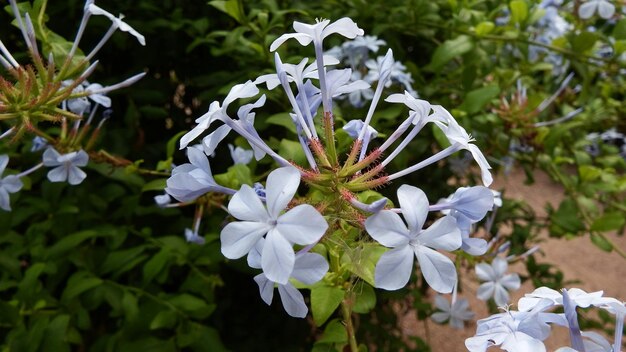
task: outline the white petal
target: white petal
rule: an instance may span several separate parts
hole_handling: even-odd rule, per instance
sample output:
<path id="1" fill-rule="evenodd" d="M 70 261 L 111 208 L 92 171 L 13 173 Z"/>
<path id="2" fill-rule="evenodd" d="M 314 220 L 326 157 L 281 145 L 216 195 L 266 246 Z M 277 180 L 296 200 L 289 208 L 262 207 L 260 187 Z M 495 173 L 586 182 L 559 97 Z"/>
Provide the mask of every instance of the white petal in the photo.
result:
<path id="1" fill-rule="evenodd" d="M 431 315 L 431 319 L 436 322 L 440 324 L 444 323 L 446 321 L 450 318 L 450 314 L 445 312 L 436 312 Z"/>
<path id="2" fill-rule="evenodd" d="M 497 278 L 492 267 L 492 266 L 487 263 L 480 263 L 475 266 L 475 269 L 477 277 L 483 281 L 493 281 L 497 280 Z"/>
<path id="3" fill-rule="evenodd" d="M 450 251 L 458 249 L 462 243 L 461 233 L 456 224 L 456 220 L 451 216 L 446 216 L 439 219 L 428 228 L 418 235 L 417 238 L 421 244 L 428 247 Z"/>
<path id="4" fill-rule="evenodd" d="M 381 211 L 367 218 L 365 222 L 365 228 L 372 238 L 384 246 L 389 247 L 396 247 L 408 244 L 409 242 L 409 232 L 399 215 L 389 210 L 381 210 Z"/>
<path id="5" fill-rule="evenodd" d="M 510 274 L 506 275 L 499 281 L 501 285 L 502 285 L 509 290 L 513 291 L 519 289 L 521 285 L 521 281 L 519 276 L 518 275 L 514 273 L 515 274 Z"/>
<path id="6" fill-rule="evenodd" d="M 79 167 L 83 167 L 87 165 L 88 164 L 89 156 L 85 151 L 81 149 L 77 153 L 73 160 L 72 159 L 72 164 Z"/>
<path id="7" fill-rule="evenodd" d="M 495 284 L 494 287 L 494 300 L 497 306 L 501 307 L 509 303 L 509 296 L 508 292 L 503 286 L 499 284 Z"/>
<path id="8" fill-rule="evenodd" d="M 590 1 L 581 5 L 578 10 L 579 17 L 582 19 L 588 19 L 592 17 L 598 5 L 595 1 Z"/>
<path id="9" fill-rule="evenodd" d="M 300 173 L 296 168 L 289 166 L 285 167 L 279 168 L 270 173 L 267 179 L 266 190 L 267 208 L 271 218 L 276 219 L 282 210 L 285 209 L 295 194 L 300 183 Z"/>
<path id="10" fill-rule="evenodd" d="M 10 202 L 10 198 L 8 192 L 2 187 L 0 187 L 0 208 L 6 211 L 11 211 Z"/>
<path id="11" fill-rule="evenodd" d="M 102 94 L 92 94 L 88 97 L 95 102 L 107 108 L 111 107 L 111 102 L 112 104 L 111 98 L 108 97 Z"/>
<path id="12" fill-rule="evenodd" d="M 57 166 L 61 164 L 57 159 L 61 156 L 60 155 L 54 148 L 50 147 L 49 147 L 44 151 L 43 155 L 42 160 L 43 158 L 43 164 L 46 166 Z"/>
<path id="13" fill-rule="evenodd" d="M 364 33 L 363 29 L 360 29 L 354 21 L 347 17 L 345 17 L 338 20 L 324 28 L 322 32 L 322 39 L 333 33 L 339 34 L 347 38 L 352 39 L 358 36 L 362 36 Z M 295 29 L 295 23 L 294 26 Z"/>
<path id="14" fill-rule="evenodd" d="M 493 297 L 495 288 L 495 286 L 493 282 L 487 282 L 480 285 L 477 291 L 477 297 L 481 300 L 485 301 L 492 297 Z"/>
<path id="15" fill-rule="evenodd" d="M 507 260 L 503 258 L 498 257 L 493 260 L 493 261 L 491 265 L 494 271 L 495 278 L 499 278 L 503 277 L 505 273 L 506 273 L 508 268 L 508 264 Z"/>
<path id="16" fill-rule="evenodd" d="M 468 144 L 468 148 L 476 162 L 477 162 L 481 170 L 481 175 L 484 186 L 488 187 L 493 181 L 492 175 L 489 170 L 491 168 L 489 164 L 483 154 L 478 147 L 473 144 Z"/>
<path id="17" fill-rule="evenodd" d="M 261 200 L 252 187 L 245 184 L 241 186 L 240 190 L 235 193 L 228 204 L 228 212 L 234 217 L 240 220 L 253 221 L 261 223 L 267 223 L 269 219 L 267 212 Z"/>
<path id="18" fill-rule="evenodd" d="M 252 268 L 260 269 L 262 268 L 261 261 L 262 251 L 264 244 L 265 240 L 264 238 L 260 238 L 257 242 L 251 249 L 248 254 L 247 259 L 248 266 Z"/>
<path id="19" fill-rule="evenodd" d="M 85 172 L 76 166 L 71 165 L 68 167 L 68 171 L 67 180 L 70 185 L 77 185 L 81 183 L 86 177 L 87 176 Z"/>
<path id="20" fill-rule="evenodd" d="M 303 297 L 299 290 L 298 290 L 290 284 L 280 285 L 279 284 L 278 289 L 282 304 L 285 310 L 289 315 L 293 317 L 302 318 L 306 317 L 308 310 Z"/>
<path id="21" fill-rule="evenodd" d="M 478 238 L 472 238 L 468 237 L 462 239 L 463 243 L 462 244 L 461 249 L 467 253 L 474 256 L 479 256 L 485 254 L 488 249 L 488 244 L 486 240 Z"/>
<path id="22" fill-rule="evenodd" d="M 262 273 L 254 277 L 254 281 L 258 284 L 261 298 L 267 305 L 271 305 L 272 299 L 273 299 L 274 283 L 267 279 L 267 277 Z"/>
<path id="23" fill-rule="evenodd" d="M 244 221 L 232 222 L 226 225 L 221 232 L 220 236 L 221 244 L 221 251 L 226 258 L 233 259 L 241 258 L 249 252 L 262 236 L 266 234 L 270 228 L 270 226 L 266 224 L 256 222 Z"/>
<path id="24" fill-rule="evenodd" d="M 262 258 L 262 267 L 263 271 L 268 278 L 270 280 L 283 285 L 287 283 L 293 271 L 295 260 L 295 254 L 291 245 L 281 234 L 274 230 L 270 230 L 266 237 L 265 243 L 263 247 Z"/>
<path id="25" fill-rule="evenodd" d="M 450 312 L 451 308 L 450 301 L 449 301 L 441 295 L 436 295 L 435 298 L 435 305 L 438 309 L 443 311 Z"/>
<path id="26" fill-rule="evenodd" d="M 375 281 L 376 287 L 388 290 L 396 290 L 404 287 L 408 282 L 413 270 L 414 254 L 410 246 L 404 245 L 386 252 L 381 256 L 375 268 Z"/>
<path id="27" fill-rule="evenodd" d="M 0 155 L 0 174 L 1 176 L 5 169 L 8 164 L 9 159 L 8 155 Z"/>
<path id="28" fill-rule="evenodd" d="M 614 15 L 615 11 L 615 6 L 609 2 L 607 1 L 603 1 L 598 4 L 598 12 L 600 17 L 604 19 L 609 19 Z"/>
<path id="29" fill-rule="evenodd" d="M 232 102 L 236 99 L 248 98 L 256 95 L 260 92 L 258 88 L 252 81 L 248 80 L 247 82 L 233 86 L 225 98 L 223 102 L 221 110 L 225 113 L 228 106 Z"/>
<path id="30" fill-rule="evenodd" d="M 456 269 L 451 260 L 442 254 L 434 250 L 424 246 L 418 246 L 415 250 L 422 274 L 431 288 L 440 293 L 450 293 L 457 282 L 457 276 Z"/>
<path id="31" fill-rule="evenodd" d="M 64 182 L 67 180 L 68 172 L 66 165 L 62 165 L 55 168 L 54 168 L 48 172 L 47 177 L 48 178 L 50 182 Z"/>
<path id="32" fill-rule="evenodd" d="M 281 45 L 286 41 L 289 39 L 296 39 L 302 46 L 306 46 L 307 45 L 311 42 L 313 38 L 310 36 L 305 34 L 297 33 L 288 33 L 282 35 L 275 40 L 270 46 L 270 51 L 273 52 Z"/>
<path id="33" fill-rule="evenodd" d="M 301 282 L 310 285 L 315 283 L 322 279 L 329 269 L 329 264 L 324 257 L 316 253 L 304 253 L 296 256 L 292 277 Z"/>
<path id="34" fill-rule="evenodd" d="M 415 233 L 419 233 L 423 227 L 423 226 L 428 214 L 428 210 L 429 206 L 426 194 L 419 188 L 408 185 L 401 185 L 397 192 L 398 199 L 401 207 L 403 216 L 406 221 L 411 232 Z"/>
<path id="35" fill-rule="evenodd" d="M 5 192 L 11 193 L 15 193 L 19 191 L 23 186 L 23 184 L 21 180 L 15 175 L 10 175 L 5 177 L 5 178 L 0 180 L 1 187 L 0 188 L 2 188 L 7 191 Z"/>
<path id="36" fill-rule="evenodd" d="M 502 344 L 501 348 L 509 352 L 545 352 L 546 350 L 545 345 L 540 341 L 530 336 L 518 331 L 516 331 L 508 335 Z"/>
<path id="37" fill-rule="evenodd" d="M 328 228 L 328 224 L 324 218 L 313 206 L 307 204 L 303 204 L 293 208 L 278 218 L 276 228 L 289 242 L 304 245 L 312 244 L 320 240 Z"/>
<path id="38" fill-rule="evenodd" d="M 493 193 L 489 188 L 481 186 L 474 186 L 476 187 L 465 188 L 458 198 L 451 200 L 454 204 L 453 208 L 467 217 L 473 222 L 476 222 L 484 218 L 487 212 L 493 208 L 494 202 L 494 197 Z M 455 192 L 455 196 L 458 194 L 460 189 Z"/>
<path id="39" fill-rule="evenodd" d="M 228 134 L 232 129 L 226 125 L 222 125 L 214 131 L 202 139 L 202 144 L 204 151 L 204 153 L 208 155 L 212 155 L 215 151 L 219 144 Z"/>

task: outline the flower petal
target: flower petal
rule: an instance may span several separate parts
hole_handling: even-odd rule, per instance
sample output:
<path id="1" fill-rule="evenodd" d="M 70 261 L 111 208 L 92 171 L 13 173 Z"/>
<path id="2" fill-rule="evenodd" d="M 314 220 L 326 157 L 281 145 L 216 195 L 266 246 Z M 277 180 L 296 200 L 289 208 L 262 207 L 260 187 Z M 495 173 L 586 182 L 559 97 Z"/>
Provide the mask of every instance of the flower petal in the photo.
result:
<path id="1" fill-rule="evenodd" d="M 271 227 L 269 225 L 257 222 L 245 221 L 240 221 L 238 222 L 232 222 L 226 225 L 221 232 L 220 236 L 221 244 L 221 251 L 226 258 L 233 259 L 237 259 L 242 257 L 248 253 L 259 240 L 264 235 L 268 232 Z"/>
<path id="2" fill-rule="evenodd" d="M 47 177 L 48 178 L 50 182 L 64 182 L 67 180 L 68 174 L 68 170 L 67 166 L 63 165 L 54 168 L 48 172 Z"/>
<path id="3" fill-rule="evenodd" d="M 500 284 L 495 284 L 494 287 L 494 300 L 496 304 L 498 307 L 502 307 L 509 303 L 509 294 L 507 290 Z"/>
<path id="4" fill-rule="evenodd" d="M 267 277 L 262 273 L 254 277 L 254 281 L 256 282 L 259 287 L 260 295 L 262 299 L 267 305 L 271 305 L 272 299 L 273 299 L 274 283 L 267 279 Z"/>
<path id="5" fill-rule="evenodd" d="M 404 245 L 386 252 L 381 256 L 375 268 L 375 281 L 376 287 L 388 290 L 395 290 L 405 287 L 409 280 L 413 269 L 414 255 L 410 246 Z"/>
<path id="6" fill-rule="evenodd" d="M 353 40 L 356 36 L 362 36 L 364 33 L 363 29 L 359 28 L 355 22 L 351 18 L 345 17 L 338 20 L 324 28 L 322 32 L 321 38 L 323 39 L 332 33 L 336 33 Z"/>
<path id="7" fill-rule="evenodd" d="M 495 278 L 499 278 L 503 277 L 505 273 L 506 273 L 508 268 L 508 264 L 507 260 L 503 258 L 498 257 L 493 260 L 493 261 L 491 265 L 494 271 Z"/>
<path id="8" fill-rule="evenodd" d="M 57 166 L 61 164 L 58 160 L 60 156 L 60 154 L 52 147 L 48 147 L 44 152 L 42 157 L 44 166 Z"/>
<path id="9" fill-rule="evenodd" d="M 407 223 L 410 231 L 416 234 L 421 231 L 428 214 L 428 210 L 429 206 L 426 194 L 420 189 L 416 187 L 408 185 L 403 185 L 398 188 L 397 194 L 403 216 Z"/>
<path id="10" fill-rule="evenodd" d="M 316 253 L 304 253 L 296 256 L 292 277 L 301 282 L 308 285 L 314 284 L 322 279 L 329 269 L 329 264 L 324 257 Z"/>
<path id="11" fill-rule="evenodd" d="M 266 201 L 268 213 L 272 219 L 277 219 L 281 211 L 285 209 L 295 194 L 300 183 L 300 173 L 296 168 L 289 166 L 279 168 L 271 172 L 267 178 L 266 191 Z"/>
<path id="12" fill-rule="evenodd" d="M 595 1 L 590 1 L 581 5 L 578 10 L 578 14 L 581 19 L 588 19 L 592 17 L 598 5 Z"/>
<path id="13" fill-rule="evenodd" d="M 5 177 L 5 178 L 0 180 L 1 186 L 0 188 L 2 188 L 7 191 L 5 192 L 11 193 L 15 193 L 19 191 L 23 186 L 23 184 L 21 180 L 15 175 L 10 175 Z"/>
<path id="14" fill-rule="evenodd" d="M 415 250 L 422 274 L 431 288 L 440 293 L 450 293 L 457 282 L 457 276 L 456 269 L 451 260 L 442 254 L 434 250 L 424 246 L 418 246 Z"/>
<path id="15" fill-rule="evenodd" d="M 282 35 L 272 42 L 270 46 L 270 52 L 273 52 L 286 41 L 289 39 L 296 39 L 302 46 L 306 46 L 311 42 L 313 38 L 308 35 L 300 33 L 288 33 Z"/>
<path id="16" fill-rule="evenodd" d="M 295 260 L 295 254 L 291 245 L 278 231 L 270 230 L 266 237 L 265 243 L 263 247 L 262 256 L 262 267 L 263 271 L 268 278 L 270 280 L 283 285 L 287 283 L 293 271 Z"/>
<path id="17" fill-rule="evenodd" d="M 79 168 L 73 165 L 71 165 L 66 169 L 68 170 L 67 179 L 68 183 L 71 185 L 77 185 L 81 183 L 87 176 L 85 172 Z"/>
<path id="18" fill-rule="evenodd" d="M 471 153 L 473 157 L 478 164 L 481 170 L 481 175 L 484 186 L 488 187 L 493 181 L 493 178 L 489 170 L 491 167 L 486 159 L 483 154 L 477 146 L 473 144 L 469 144 L 468 149 Z"/>
<path id="19" fill-rule="evenodd" d="M 269 219 L 267 212 L 263 204 L 253 188 L 245 184 L 241 186 L 240 190 L 235 193 L 228 204 L 228 210 L 231 215 L 239 220 L 252 221 L 263 223 L 267 223 Z"/>
<path id="20" fill-rule="evenodd" d="M 499 282 L 502 285 L 509 290 L 515 290 L 519 289 L 521 285 L 521 281 L 519 276 L 515 273 L 511 274 L 509 274 L 502 277 Z"/>
<path id="21" fill-rule="evenodd" d="M 601 18 L 605 19 L 609 19 L 614 15 L 615 11 L 615 6 L 608 1 L 603 1 L 598 4 L 598 13 Z"/>
<path id="22" fill-rule="evenodd" d="M 451 216 L 445 216 L 439 219 L 428 228 L 418 235 L 417 238 L 422 245 L 432 248 L 450 251 L 458 249 L 462 243 L 461 233 L 456 224 L 456 220 Z"/>
<path id="23" fill-rule="evenodd" d="M 389 210 L 381 210 L 381 211 L 367 218 L 365 222 L 365 228 L 372 238 L 384 246 L 393 248 L 399 246 L 409 244 L 409 232 L 399 215 Z"/>
<path id="24" fill-rule="evenodd" d="M 480 285 L 477 291 L 477 298 L 481 300 L 485 301 L 494 296 L 495 285 L 493 282 L 489 281 L 484 283 Z"/>
<path id="25" fill-rule="evenodd" d="M 493 281 L 497 280 L 497 278 L 493 269 L 491 265 L 487 263 L 480 263 L 475 266 L 475 270 L 477 277 L 483 281 Z"/>
<path id="26" fill-rule="evenodd" d="M 306 204 L 302 204 L 293 208 L 278 218 L 276 228 L 289 242 L 304 245 L 315 243 L 322 237 L 328 228 L 328 224 L 324 218 L 313 206 Z"/>
<path id="27" fill-rule="evenodd" d="M 231 129 L 228 125 L 222 125 L 216 129 L 211 133 L 202 139 L 202 144 L 204 151 L 207 155 L 213 155 L 220 142 L 228 135 Z"/>
<path id="28" fill-rule="evenodd" d="M 436 312 L 431 315 L 431 319 L 436 322 L 440 324 L 444 323 L 445 322 L 449 319 L 450 319 L 450 314 L 446 312 Z"/>
<path id="29" fill-rule="evenodd" d="M 308 312 L 308 308 L 305 303 L 302 295 L 300 291 L 295 288 L 295 287 L 288 283 L 289 284 L 283 285 L 279 285 L 278 289 L 282 304 L 285 310 L 289 315 L 293 317 L 302 318 L 306 317 Z"/>

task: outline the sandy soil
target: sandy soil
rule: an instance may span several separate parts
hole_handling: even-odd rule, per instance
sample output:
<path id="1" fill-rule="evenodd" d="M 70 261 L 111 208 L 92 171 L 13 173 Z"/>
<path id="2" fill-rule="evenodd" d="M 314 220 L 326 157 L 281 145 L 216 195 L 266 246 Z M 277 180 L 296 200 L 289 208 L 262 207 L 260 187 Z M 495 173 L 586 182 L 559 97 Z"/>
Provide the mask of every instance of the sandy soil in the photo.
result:
<path id="1" fill-rule="evenodd" d="M 565 281 L 579 281 L 580 283 L 569 285 L 589 291 L 604 290 L 605 296 L 626 300 L 626 260 L 614 252 L 604 253 L 591 243 L 588 237 L 577 238 L 572 240 L 564 240 L 550 239 L 545 233 L 541 236 L 545 241 L 541 243 L 541 253 L 536 256 L 537 261 L 555 264 L 564 273 Z M 506 189 L 507 198 L 523 199 L 533 207 L 539 215 L 545 215 L 545 204 L 549 202 L 556 207 L 564 195 L 562 189 L 543 174 L 538 174 L 534 185 L 529 186 L 524 184 L 525 177 L 522 171 L 514 171 L 509 175 L 496 177 L 492 188 L 497 190 Z M 475 323 L 470 324 L 463 330 L 456 330 L 447 326 L 441 326 L 431 321 L 420 322 L 415 319 L 415 314 L 408 313 L 405 317 L 402 328 L 404 334 L 421 337 L 429 342 L 433 352 L 466 351 L 463 340 L 474 335 L 476 328 Z M 476 280 L 465 280 L 465 290 L 461 296 L 468 299 L 477 319 L 485 318 L 489 315 L 484 303 L 476 299 L 475 295 L 479 284 Z M 550 352 L 561 346 L 568 346 L 569 338 L 565 329 L 557 327 L 553 331 L 552 336 L 545 342 Z M 514 304 L 520 297 L 534 289 L 528 281 L 517 291 L 510 295 Z M 617 246 L 626 251 L 626 236 L 609 236 Z M 510 270 L 524 274 L 524 265 L 510 267 Z"/>

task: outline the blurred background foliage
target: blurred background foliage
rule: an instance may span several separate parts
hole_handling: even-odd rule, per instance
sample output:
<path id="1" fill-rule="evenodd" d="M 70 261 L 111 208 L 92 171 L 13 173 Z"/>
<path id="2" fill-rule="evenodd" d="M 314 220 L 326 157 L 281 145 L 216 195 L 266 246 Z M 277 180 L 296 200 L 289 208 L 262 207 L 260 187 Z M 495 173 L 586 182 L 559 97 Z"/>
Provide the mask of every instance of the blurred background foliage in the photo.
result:
<path id="1" fill-rule="evenodd" d="M 213 100 L 222 99 L 231 86 L 271 71 L 275 67 L 268 46 L 280 34 L 292 31 L 292 21 L 312 22 L 317 18 L 351 17 L 366 33 L 383 39 L 415 79 L 414 88 L 424 100 L 445 106 L 475 138 L 497 173 L 506 171 L 515 164 L 526 169 L 529 183 L 535 170 L 542 170 L 564 186 L 565 198 L 557 208 L 548 208 L 548 218 L 539 218 L 524 203 L 508 201 L 498 213 L 491 233 L 507 227 L 511 254 L 522 254 L 534 245 L 541 228 L 558 237 L 587 236 L 604 251 L 617 250 L 604 234 L 610 231 L 623 232 L 626 215 L 624 161 L 618 146 L 601 143 L 593 154 L 586 134 L 614 129 L 626 133 L 624 63 L 619 58 L 626 48 L 626 24 L 619 7 L 614 19 L 583 21 L 575 13 L 576 0 L 562 11 L 572 28 L 564 35 L 545 44 L 535 60 L 528 59 L 542 14 L 538 1 L 402 0 L 287 1 L 267 0 L 241 1 L 107 0 L 99 5 L 114 13 L 124 13 L 126 21 L 146 37 L 147 46 L 138 46 L 132 37 L 117 33 L 98 55 L 100 63 L 92 78 L 105 86 L 142 71 L 148 75 L 132 87 L 113 93 L 113 115 L 100 139 L 98 147 L 117 157 L 118 165 L 90 163 L 86 181 L 77 187 L 46 182 L 44 173 L 33 173 L 22 192 L 12 197 L 13 212 L 0 212 L 0 338 L 3 351 L 178 351 L 331 350 L 345 343 L 339 319 L 317 328 L 312 321 L 288 318 L 278 303 L 268 308 L 260 299 L 250 270 L 236 262 L 226 262 L 220 253 L 218 235 L 225 219 L 219 196 L 203 221 L 204 247 L 184 242 L 183 230 L 191 225 L 193 209 L 159 209 L 152 198 L 163 191 L 164 176 L 140 174 L 139 168 L 168 172 L 171 166 L 184 160 L 176 145 L 179 132 L 189 130 Z M 433 310 L 425 296 L 425 285 L 390 293 L 375 293 L 376 307 L 363 308 L 359 321 L 359 341 L 382 350 L 428 350 L 423 340 L 407 341 L 398 336 L 396 302 L 407 302 L 422 320 Z M 407 183 L 422 187 L 432 200 L 447 196 L 455 185 L 477 183 L 471 173 L 444 163 L 408 177 Z M 71 41 L 82 16 L 82 0 L 47 1 L 48 28 Z M 247 183 L 266 169 L 263 164 L 235 169 L 225 147 L 212 159 L 213 172 L 236 184 Z M 294 133 L 268 122 L 267 117 L 284 111 L 289 104 L 274 93 L 267 93 L 270 100 L 255 126 L 278 144 L 294 138 Z M 412 164 L 446 142 L 435 130 L 426 129 L 409 147 L 412 152 L 394 161 L 396 168 Z M 563 275 L 540 258 L 528 260 L 528 276 L 535 284 L 561 288 Z M 0 33 L 20 63 L 29 61 L 18 30 L 11 25 L 11 17 L 7 11 L 0 14 Z M 2 144 L 0 154 L 10 153 L 13 165 L 32 165 L 39 162 L 28 144 Z M 92 18 L 80 48 L 93 47 L 110 25 L 105 18 Z M 377 112 L 374 125 L 381 131 L 396 125 L 406 111 L 391 107 Z M 572 83 L 546 108 L 538 112 L 537 106 L 558 89 L 568 72 L 576 73 Z M 361 118 L 358 111 L 344 103 L 337 108 L 338 119 Z M 286 60 L 308 53 L 293 41 L 281 53 Z M 582 107 L 584 111 L 561 123 L 538 127 L 537 122 L 554 120 Z M 513 103 L 522 85 L 527 93 L 524 104 Z M 549 61 L 551 53 L 563 57 L 559 65 Z M 610 57 L 597 52 L 608 45 L 612 50 Z M 330 37 L 326 49 L 340 40 Z M 391 187 L 380 192 L 396 194 Z"/>

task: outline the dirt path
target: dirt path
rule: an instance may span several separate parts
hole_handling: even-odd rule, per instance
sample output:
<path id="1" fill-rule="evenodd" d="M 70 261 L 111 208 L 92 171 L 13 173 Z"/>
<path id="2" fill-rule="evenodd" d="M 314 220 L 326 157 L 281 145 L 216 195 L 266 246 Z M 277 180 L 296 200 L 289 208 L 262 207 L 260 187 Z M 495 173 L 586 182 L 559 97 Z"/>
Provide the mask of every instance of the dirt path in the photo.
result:
<path id="1" fill-rule="evenodd" d="M 591 243 L 588 236 L 569 240 L 550 239 L 545 233 L 542 237 L 545 241 L 541 243 L 541 253 L 536 256 L 538 262 L 555 264 L 564 274 L 564 281 L 580 281 L 568 287 L 577 287 L 587 291 L 604 290 L 605 295 L 626 301 L 626 260 L 614 252 L 610 253 L 603 252 Z M 545 205 L 548 201 L 556 208 L 563 196 L 562 188 L 553 182 L 544 174 L 536 174 L 535 185 L 524 185 L 525 176 L 519 169 L 507 176 L 498 175 L 491 188 L 497 190 L 506 189 L 506 197 L 524 200 L 531 205 L 540 216 L 545 214 Z M 441 326 L 431 321 L 421 323 L 415 319 L 414 314 L 408 314 L 403 321 L 402 331 L 407 335 L 418 336 L 428 341 L 433 352 L 466 351 L 463 340 L 474 335 L 476 328 L 475 323 L 470 324 L 463 330 L 456 330 L 447 326 Z M 479 284 L 474 280 L 470 280 L 465 284 L 465 290 L 461 296 L 468 299 L 477 319 L 485 318 L 489 315 L 483 302 L 476 299 L 475 295 Z M 566 329 L 557 327 L 553 330 L 553 334 L 546 342 L 549 351 L 554 351 L 557 347 L 570 345 Z M 512 293 L 511 297 L 514 304 L 520 297 L 534 289 L 530 282 L 526 282 L 518 291 Z M 626 236 L 611 235 L 610 239 L 619 247 L 626 251 Z M 510 268 L 523 274 L 524 267 L 520 265 Z"/>

